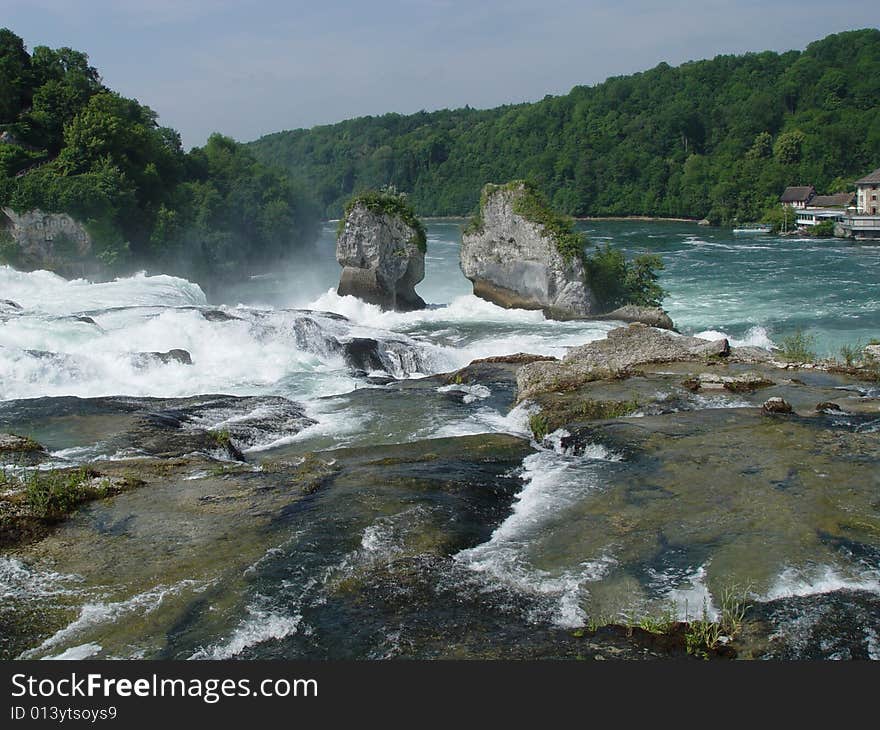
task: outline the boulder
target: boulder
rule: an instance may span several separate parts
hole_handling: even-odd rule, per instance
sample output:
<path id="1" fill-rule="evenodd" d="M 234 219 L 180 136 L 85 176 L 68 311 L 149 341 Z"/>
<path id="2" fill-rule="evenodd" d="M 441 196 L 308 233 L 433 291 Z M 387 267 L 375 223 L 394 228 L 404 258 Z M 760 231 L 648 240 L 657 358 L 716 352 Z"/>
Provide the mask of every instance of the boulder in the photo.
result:
<path id="1" fill-rule="evenodd" d="M 730 352 L 729 342 L 724 338 L 713 341 L 679 335 L 637 323 L 610 331 L 607 338 L 574 348 L 559 362 L 536 362 L 524 365 L 517 373 L 518 397 L 522 400 L 543 392 L 571 389 L 600 378 L 610 377 L 639 365 L 653 363 L 703 360 L 713 357 L 726 357 Z"/>
<path id="2" fill-rule="evenodd" d="M 29 437 L 22 436 L 8 433 L 0 433 L 0 453 L 16 453 L 39 452 L 44 451 L 44 447 L 40 444 Z"/>
<path id="3" fill-rule="evenodd" d="M 836 403 L 829 401 L 819 402 L 815 407 L 816 412 L 831 412 L 838 413 L 842 412 L 842 408 Z"/>
<path id="4" fill-rule="evenodd" d="M 366 373 L 373 371 L 383 371 L 386 367 L 381 355 L 379 342 L 372 338 L 354 338 L 342 344 L 343 357 L 347 365 L 352 369 Z"/>
<path id="5" fill-rule="evenodd" d="M 4 206 L 2 213 L 9 234 L 18 246 L 18 254 L 21 264 L 30 270 L 41 268 L 72 276 L 82 274 L 82 262 L 92 251 L 93 246 L 91 236 L 83 223 L 64 213 L 51 213 L 36 209 L 18 212 Z"/>
<path id="6" fill-rule="evenodd" d="M 659 307 L 647 307 L 629 304 L 621 307 L 601 316 L 601 319 L 614 320 L 621 321 L 627 323 L 641 323 L 652 327 L 656 327 L 662 329 L 673 330 L 674 326 L 673 322 L 666 311 Z"/>
<path id="7" fill-rule="evenodd" d="M 415 287 L 424 277 L 425 237 L 423 228 L 405 204 L 401 196 L 391 193 L 381 193 L 356 198 L 347 210 L 336 244 L 336 259 L 343 268 L 338 288 L 339 296 L 351 295 L 387 310 L 408 311 L 424 308 L 426 303 L 415 291 Z"/>
<path id="8" fill-rule="evenodd" d="M 868 344 L 864 349 L 864 353 L 867 357 L 871 358 L 880 359 L 880 344 Z"/>
<path id="9" fill-rule="evenodd" d="M 185 365 L 192 365 L 193 363 L 190 353 L 186 350 L 182 349 L 172 349 L 166 352 L 142 352 L 133 354 L 133 359 L 137 367 L 145 367 L 157 362 L 164 364 L 168 364 L 175 362 Z"/>
<path id="10" fill-rule="evenodd" d="M 472 282 L 474 295 L 503 307 L 543 310 L 546 316 L 558 319 L 587 317 L 598 312 L 596 298 L 586 282 L 586 273 L 581 257 L 566 249 L 564 237 L 576 235 L 553 217 L 532 188 L 521 180 L 504 186 L 486 185 L 483 190 L 479 216 L 463 232 L 459 263 L 465 276 Z"/>
<path id="11" fill-rule="evenodd" d="M 7 464 L 15 464 L 19 466 L 34 466 L 49 458 L 46 449 L 32 438 L 9 433 L 0 433 L 0 466 Z M 2 471 L 0 471 L 0 477 L 2 477 Z"/>
<path id="12" fill-rule="evenodd" d="M 793 410 L 791 405 L 781 397 L 770 397 L 762 406 L 764 412 L 771 414 L 791 414 Z"/>

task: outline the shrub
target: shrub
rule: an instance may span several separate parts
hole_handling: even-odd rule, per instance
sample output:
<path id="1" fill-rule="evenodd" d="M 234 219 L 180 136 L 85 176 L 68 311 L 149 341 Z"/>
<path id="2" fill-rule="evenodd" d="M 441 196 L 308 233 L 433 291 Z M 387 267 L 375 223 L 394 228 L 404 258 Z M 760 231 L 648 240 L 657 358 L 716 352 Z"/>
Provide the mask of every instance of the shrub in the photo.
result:
<path id="1" fill-rule="evenodd" d="M 811 227 L 808 231 L 809 235 L 813 237 L 822 238 L 833 237 L 835 224 L 830 220 L 826 220 Z"/>
<path id="2" fill-rule="evenodd" d="M 94 474 L 85 469 L 78 469 L 71 471 L 35 471 L 26 479 L 24 496 L 25 502 L 36 516 L 48 519 L 57 519 L 73 511 L 78 505 L 87 500 L 107 496 L 110 492 L 110 484 L 108 480 L 95 486 L 90 483 Z"/>
<path id="3" fill-rule="evenodd" d="M 815 337 L 805 333 L 799 328 L 792 334 L 782 338 L 782 346 L 779 352 L 784 359 L 791 362 L 811 362 L 817 357 L 814 349 L 815 343 Z"/>
<path id="4" fill-rule="evenodd" d="M 853 367 L 860 358 L 861 354 L 863 348 L 858 344 L 854 346 L 853 345 L 845 344 L 839 350 L 841 358 L 847 367 Z"/>
<path id="5" fill-rule="evenodd" d="M 665 293 L 657 282 L 658 272 L 663 269 L 663 263 L 659 256 L 650 254 L 641 255 L 628 262 L 622 252 L 606 243 L 604 247 L 597 247 L 592 255 L 584 258 L 588 281 L 601 307 L 608 311 L 627 304 L 634 304 L 642 306 L 660 306 Z"/>

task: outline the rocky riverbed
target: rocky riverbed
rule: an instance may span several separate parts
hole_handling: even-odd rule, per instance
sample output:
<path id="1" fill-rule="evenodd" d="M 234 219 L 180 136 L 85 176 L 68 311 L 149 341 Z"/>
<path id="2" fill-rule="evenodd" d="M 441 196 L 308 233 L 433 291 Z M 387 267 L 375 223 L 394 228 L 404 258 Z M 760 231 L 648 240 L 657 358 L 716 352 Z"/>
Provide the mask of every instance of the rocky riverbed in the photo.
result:
<path id="1" fill-rule="evenodd" d="M 763 353 L 679 337 L 635 324 L 557 360 L 526 354 L 483 359 L 451 373 L 370 385 L 347 394 L 345 409 L 372 408 L 407 420 L 428 413 L 448 422 L 489 401 L 500 414 L 515 413 L 505 433 L 423 439 L 308 451 L 296 442 L 244 455 L 269 433 L 282 440 L 316 425 L 297 404 L 282 398 L 90 399 L 64 398 L 6 402 L 0 408 L 3 431 L 89 434 L 112 457 L 89 462 L 82 473 L 115 486 L 44 520 L 29 512 L 14 487 L 5 491 L 3 513 L 3 656 L 80 655 L 166 657 L 658 657 L 676 655 L 763 657 L 876 657 L 877 567 L 880 544 L 877 462 L 880 397 L 874 369 L 837 373 L 818 368 L 792 368 Z M 730 636 L 694 649 L 693 626 L 722 622 L 731 590 L 745 612 Z M 61 466 L 34 441 L 4 437 L 4 455 Z M 579 378 L 536 381 L 528 372 L 557 372 L 574 367 Z M 775 397 L 792 406 L 789 413 L 771 413 L 763 405 Z"/>

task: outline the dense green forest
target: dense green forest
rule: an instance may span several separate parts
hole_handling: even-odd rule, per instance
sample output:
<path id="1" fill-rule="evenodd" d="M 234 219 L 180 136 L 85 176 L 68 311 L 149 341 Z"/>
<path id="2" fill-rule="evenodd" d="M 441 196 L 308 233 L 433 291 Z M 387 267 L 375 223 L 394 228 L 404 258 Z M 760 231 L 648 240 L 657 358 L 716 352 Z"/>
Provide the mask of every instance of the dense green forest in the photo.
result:
<path id="1" fill-rule="evenodd" d="M 21 211 L 39 208 L 47 212 L 64 212 L 85 223 L 96 244 L 92 260 L 115 272 L 149 264 L 169 271 L 201 276 L 233 276 L 284 256 L 314 233 L 319 216 L 311 197 L 281 171 L 258 162 L 251 151 L 229 138 L 214 134 L 203 147 L 184 153 L 178 132 L 159 125 L 154 111 L 105 87 L 85 54 L 68 48 L 54 49 L 39 45 L 29 54 L 20 38 L 6 28 L 0 31 L 0 204 Z M 0 252 L 14 264 L 17 251 L 7 242 Z"/>
<path id="2" fill-rule="evenodd" d="M 355 119 L 332 125 L 268 135 L 249 145 L 261 161 L 280 165 L 314 189 L 326 216 L 339 216 L 346 198 L 359 189 L 390 184 L 408 192 L 419 215 L 462 215 L 475 209 L 483 184 L 525 177 L 535 183 L 559 210 L 572 215 L 646 215 L 709 218 L 715 223 L 760 219 L 787 185 L 810 184 L 827 193 L 846 190 L 851 181 L 880 165 L 880 30 L 869 29 L 832 35 L 799 51 L 727 55 L 672 67 L 664 63 L 644 73 L 610 79 L 593 87 L 579 86 L 566 95 L 536 102 L 482 111 L 469 108 Z"/>

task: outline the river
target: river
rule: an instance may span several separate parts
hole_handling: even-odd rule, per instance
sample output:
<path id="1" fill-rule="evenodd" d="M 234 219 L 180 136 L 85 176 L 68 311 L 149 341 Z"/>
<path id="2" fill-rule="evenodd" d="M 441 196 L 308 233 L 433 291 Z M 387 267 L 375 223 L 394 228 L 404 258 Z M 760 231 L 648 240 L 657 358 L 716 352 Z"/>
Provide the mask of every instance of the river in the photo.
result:
<path id="1" fill-rule="evenodd" d="M 0 298 L 20 305 L 0 310 L 0 430 L 24 431 L 48 447 L 54 466 L 131 458 L 142 453 L 125 436 L 132 399 L 174 399 L 210 394 L 283 398 L 301 404 L 309 424 L 275 411 L 276 401 L 245 401 L 199 410 L 200 425 L 217 429 L 257 423 L 239 445 L 259 477 L 313 453 L 331 453 L 346 469 L 330 489 L 288 504 L 277 494 L 250 493 L 247 510 L 220 506 L 196 513 L 192 504 L 219 505 L 218 490 L 247 488 L 248 473 L 194 469 L 184 480 L 90 505 L 41 544 L 0 557 L 0 593 L 6 602 L 0 620 L 14 635 L 2 648 L 7 656 L 224 658 L 506 656 L 538 656 L 597 617 L 661 606 L 682 618 L 717 613 L 721 583 L 746 584 L 775 635 L 788 637 L 774 656 L 878 656 L 877 597 L 880 593 L 880 549 L 804 538 L 786 544 L 769 560 L 765 543 L 744 527 L 728 540 L 682 539 L 643 549 L 644 536 L 675 519 L 706 531 L 706 515 L 656 509 L 635 532 L 620 524 L 615 538 L 588 536 L 597 510 L 614 508 L 613 488 L 649 477 L 622 454 L 598 444 L 576 455 L 552 444 L 528 448 L 528 403 L 512 408 L 512 393 L 479 385 L 443 385 L 420 378 L 459 369 L 477 358 L 523 352 L 562 356 L 567 348 L 604 337 L 614 322 L 549 322 L 538 312 L 502 309 L 474 297 L 458 267 L 459 221 L 429 221 L 425 281 L 416 288 L 430 308 L 398 314 L 337 295 L 332 223 L 303 260 L 207 296 L 194 282 L 155 273 L 96 283 L 0 267 Z M 591 221 L 578 224 L 596 245 L 608 242 L 630 254 L 656 252 L 664 261 L 665 306 L 681 332 L 767 347 L 802 329 L 822 356 L 880 335 L 880 248 L 833 240 L 735 236 L 731 231 L 673 222 Z M 354 340 L 381 343 L 381 367 L 397 384 L 354 370 L 337 345 Z M 797 641 L 831 615 L 847 626 L 823 650 Z M 136 354 L 186 349 L 193 363 L 145 361 Z M 474 457 L 487 435 L 498 438 L 495 461 Z M 419 472 L 395 470 L 414 455 L 427 460 Z M 370 452 L 382 456 L 387 469 L 365 459 Z M 493 502 L 483 490 L 488 483 L 498 492 Z M 706 408 L 743 406 L 736 399 Z M 424 480 L 442 485 L 428 495 Z"/>

